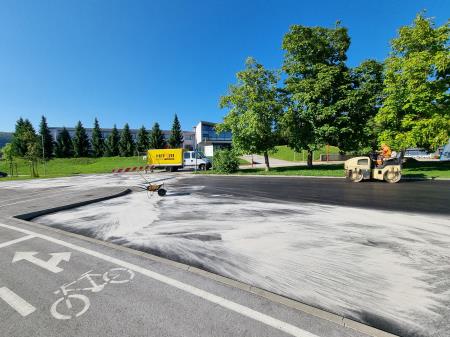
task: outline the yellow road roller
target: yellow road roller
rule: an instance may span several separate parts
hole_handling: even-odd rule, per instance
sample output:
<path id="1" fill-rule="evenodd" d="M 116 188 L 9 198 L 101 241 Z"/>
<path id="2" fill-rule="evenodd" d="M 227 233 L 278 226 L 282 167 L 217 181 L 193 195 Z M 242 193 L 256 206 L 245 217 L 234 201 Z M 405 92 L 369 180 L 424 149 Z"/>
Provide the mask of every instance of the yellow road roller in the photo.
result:
<path id="1" fill-rule="evenodd" d="M 383 180 L 389 183 L 396 183 L 401 180 L 402 160 L 402 154 L 400 153 L 393 156 L 393 157 L 384 159 L 382 164 L 378 165 L 377 161 L 368 156 L 355 157 L 345 161 L 344 167 L 345 171 L 345 176 L 348 181 L 355 182 L 359 182 L 372 179 L 377 180 Z"/>

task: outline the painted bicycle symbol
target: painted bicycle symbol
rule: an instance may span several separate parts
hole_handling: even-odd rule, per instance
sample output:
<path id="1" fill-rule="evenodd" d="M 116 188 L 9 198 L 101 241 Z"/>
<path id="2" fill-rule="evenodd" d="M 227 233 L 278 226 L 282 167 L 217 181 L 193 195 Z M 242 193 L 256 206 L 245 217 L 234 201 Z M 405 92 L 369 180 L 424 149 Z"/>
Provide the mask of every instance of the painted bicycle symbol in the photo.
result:
<path id="1" fill-rule="evenodd" d="M 90 301 L 88 297 L 78 292 L 87 291 L 94 293 L 102 291 L 109 284 L 122 284 L 131 281 L 135 275 L 133 271 L 123 268 L 113 268 L 102 274 L 92 273 L 92 270 L 89 271 L 83 274 L 75 281 L 63 285 L 53 293 L 63 295 L 53 303 L 50 310 L 53 317 L 62 320 L 66 320 L 83 315 L 90 308 Z M 90 284 L 88 287 L 80 288 L 69 288 L 85 280 Z M 95 279 L 104 281 L 97 283 Z"/>

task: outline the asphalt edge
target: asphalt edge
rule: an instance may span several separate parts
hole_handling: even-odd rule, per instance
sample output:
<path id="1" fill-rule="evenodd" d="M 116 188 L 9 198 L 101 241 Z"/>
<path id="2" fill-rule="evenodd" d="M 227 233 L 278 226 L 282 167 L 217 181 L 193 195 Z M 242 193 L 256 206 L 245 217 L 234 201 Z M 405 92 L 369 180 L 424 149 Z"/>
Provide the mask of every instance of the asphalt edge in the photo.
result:
<path id="1" fill-rule="evenodd" d="M 260 174 L 218 174 L 200 173 L 188 172 L 194 176 L 201 176 L 224 177 L 265 177 L 278 178 L 276 177 L 283 178 L 306 178 L 311 179 L 309 178 L 326 179 L 345 179 L 345 176 L 311 176 L 289 175 L 282 175 Z M 450 181 L 450 178 L 429 177 L 423 178 L 417 177 L 402 177 L 400 181 Z"/>
<path id="2" fill-rule="evenodd" d="M 106 196 L 66 205 L 18 215 L 11 217 L 11 219 L 32 227 L 36 227 L 45 230 L 52 231 L 59 234 L 108 247 L 135 255 L 179 269 L 193 273 L 221 283 L 230 287 L 236 288 L 259 296 L 276 303 L 281 304 L 302 312 L 331 322 L 339 325 L 373 337 L 399 337 L 399 336 L 347 318 L 312 306 L 301 302 L 248 284 L 195 267 L 151 254 L 123 246 L 74 233 L 36 223 L 30 221 L 36 217 L 82 206 L 126 195 L 132 192 L 131 188 L 121 192 Z"/>

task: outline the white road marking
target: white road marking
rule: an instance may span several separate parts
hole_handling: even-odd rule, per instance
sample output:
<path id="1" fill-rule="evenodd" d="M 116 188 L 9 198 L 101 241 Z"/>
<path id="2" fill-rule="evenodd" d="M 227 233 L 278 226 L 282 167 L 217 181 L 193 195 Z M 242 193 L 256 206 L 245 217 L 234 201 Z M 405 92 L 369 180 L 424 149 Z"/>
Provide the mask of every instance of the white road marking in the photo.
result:
<path id="1" fill-rule="evenodd" d="M 242 315 L 250 318 L 293 336 L 300 337 L 320 337 L 300 328 L 257 311 L 195 287 L 133 264 L 92 250 L 45 235 L 9 225 L 0 224 L 0 227 L 6 228 L 28 234 L 83 253 L 123 267 L 131 270 L 186 292 L 218 305 Z"/>
<path id="2" fill-rule="evenodd" d="M 57 319 L 64 320 L 70 319 L 75 317 L 79 317 L 85 313 L 90 308 L 90 301 L 87 296 L 80 294 L 68 294 L 73 292 L 90 291 L 93 293 L 97 293 L 105 289 L 105 286 L 109 284 L 121 284 L 129 282 L 133 279 L 135 275 L 133 271 L 123 268 L 112 268 L 103 274 L 90 273 L 93 271 L 92 270 L 85 273 L 78 279 L 70 283 L 60 286 L 60 289 L 54 292 L 56 294 L 61 293 L 63 296 L 54 302 L 50 310 L 53 317 Z M 83 302 L 83 308 L 78 312 L 74 312 L 72 302 L 73 298 Z M 89 287 L 82 288 L 70 287 L 82 280 L 86 280 L 90 283 Z M 58 312 L 58 306 L 60 303 L 66 306 L 64 312 L 70 311 L 70 315 L 66 315 Z M 104 282 L 102 283 L 98 283 L 93 279 L 101 277 Z"/>
<path id="3" fill-rule="evenodd" d="M 36 237 L 33 235 L 29 235 L 16 239 L 7 242 L 1 243 L 0 244 L 0 248 L 6 247 L 14 244 L 20 242 L 25 241 L 34 237 Z"/>
<path id="4" fill-rule="evenodd" d="M 66 195 L 70 194 L 70 192 L 62 191 L 57 191 L 59 192 L 44 194 L 46 195 L 42 195 L 42 192 L 41 192 L 39 197 L 34 198 L 22 199 L 19 201 L 0 205 L 0 209 L 4 207 L 18 204 L 35 200 L 41 200 L 46 198 L 53 197 L 56 195 L 60 195 L 62 194 Z M 78 193 L 79 195 L 79 191 L 73 191 L 73 194 Z"/>
<path id="5" fill-rule="evenodd" d="M 8 304 L 22 316 L 25 317 L 32 313 L 37 309 L 8 288 L 6 287 L 1 287 L 0 290 L 0 299 L 4 300 L 7 304 Z"/>
<path id="6" fill-rule="evenodd" d="M 13 202 L 17 200 L 23 200 L 25 196 L 29 198 L 32 197 L 39 195 L 43 195 L 42 194 L 49 191 L 49 189 L 44 189 L 46 190 L 41 190 L 34 193 L 29 193 L 29 192 L 19 197 L 12 198 L 8 198 L 3 201 Z M 15 192 L 14 190 L 11 192 Z M 4 190 L 7 191 L 7 189 Z"/>
<path id="7" fill-rule="evenodd" d="M 89 309 L 90 305 L 90 301 L 88 297 L 84 295 L 80 294 L 72 294 L 67 296 L 67 299 L 63 297 L 60 298 L 56 301 L 55 301 L 51 307 L 50 311 L 52 315 L 55 319 L 63 320 L 67 320 L 72 318 L 74 317 L 78 317 L 82 315 Z M 83 308 L 80 312 L 73 314 L 67 315 L 59 313 L 57 310 L 59 304 L 62 303 L 66 305 L 66 311 L 67 309 L 71 310 L 72 308 L 72 304 L 68 305 L 73 299 L 77 299 L 79 301 L 83 302 Z"/>
<path id="8" fill-rule="evenodd" d="M 52 256 L 49 260 L 45 261 L 36 257 L 37 252 L 16 252 L 13 258 L 12 263 L 19 262 L 17 261 L 25 260 L 47 270 L 54 273 L 58 273 L 65 270 L 57 266 L 62 261 L 70 261 L 71 252 L 54 253 L 48 254 Z"/>

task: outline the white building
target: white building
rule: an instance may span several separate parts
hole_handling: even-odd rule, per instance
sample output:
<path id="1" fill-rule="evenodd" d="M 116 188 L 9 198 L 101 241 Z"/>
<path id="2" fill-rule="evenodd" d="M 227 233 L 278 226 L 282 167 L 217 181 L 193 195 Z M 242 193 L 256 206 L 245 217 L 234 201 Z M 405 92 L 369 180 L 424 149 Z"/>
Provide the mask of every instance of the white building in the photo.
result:
<path id="1" fill-rule="evenodd" d="M 212 157 L 215 150 L 223 148 L 231 148 L 232 137 L 231 132 L 224 132 L 218 133 L 215 131 L 215 127 L 216 123 L 208 122 L 204 121 L 200 121 L 194 128 L 195 132 L 195 143 L 198 149 L 204 153 L 208 157 Z"/>

